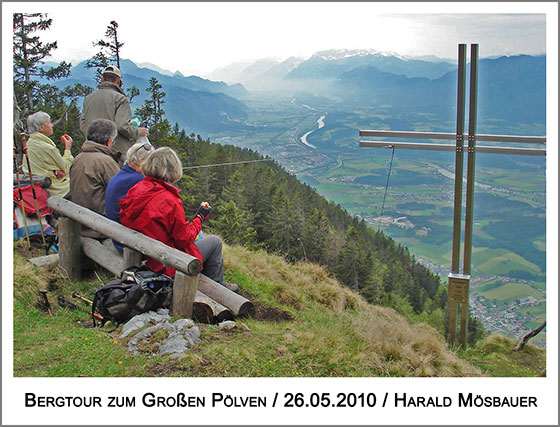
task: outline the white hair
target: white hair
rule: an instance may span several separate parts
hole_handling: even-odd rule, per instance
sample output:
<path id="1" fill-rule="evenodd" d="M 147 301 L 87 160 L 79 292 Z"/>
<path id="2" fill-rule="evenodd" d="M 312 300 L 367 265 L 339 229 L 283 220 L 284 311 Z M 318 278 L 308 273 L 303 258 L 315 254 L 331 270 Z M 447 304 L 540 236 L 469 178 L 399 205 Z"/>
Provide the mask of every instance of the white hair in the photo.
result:
<path id="1" fill-rule="evenodd" d="M 47 122 L 50 118 L 49 114 L 43 111 L 39 111 L 27 117 L 27 123 L 28 131 L 31 135 L 31 133 L 40 132 L 40 130 Z"/>
<path id="2" fill-rule="evenodd" d="M 161 147 L 151 153 L 143 164 L 142 168 L 144 175 L 154 177 L 163 180 L 172 184 L 178 181 L 182 176 L 182 165 L 180 160 L 174 150 L 168 147 Z"/>
<path id="3" fill-rule="evenodd" d="M 131 146 L 128 150 L 126 154 L 125 160 L 125 164 L 130 165 L 131 162 L 139 166 L 141 162 L 147 158 L 150 153 L 154 151 L 154 147 L 148 142 L 138 142 Z"/>

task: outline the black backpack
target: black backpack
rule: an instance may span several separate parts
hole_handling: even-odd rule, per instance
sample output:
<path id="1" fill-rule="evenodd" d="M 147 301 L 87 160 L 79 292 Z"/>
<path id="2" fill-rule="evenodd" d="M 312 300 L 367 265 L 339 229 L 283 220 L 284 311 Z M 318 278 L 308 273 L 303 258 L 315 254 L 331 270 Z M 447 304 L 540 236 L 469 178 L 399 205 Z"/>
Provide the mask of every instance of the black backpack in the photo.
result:
<path id="1" fill-rule="evenodd" d="M 121 274 L 121 278 L 112 280 L 95 292 L 92 307 L 92 317 L 94 326 L 96 325 L 94 313 L 98 312 L 103 318 L 101 325 L 110 320 L 116 325 L 124 323 L 138 314 L 171 306 L 173 279 L 168 276 L 157 273 L 146 267 L 131 267 L 124 270 Z"/>

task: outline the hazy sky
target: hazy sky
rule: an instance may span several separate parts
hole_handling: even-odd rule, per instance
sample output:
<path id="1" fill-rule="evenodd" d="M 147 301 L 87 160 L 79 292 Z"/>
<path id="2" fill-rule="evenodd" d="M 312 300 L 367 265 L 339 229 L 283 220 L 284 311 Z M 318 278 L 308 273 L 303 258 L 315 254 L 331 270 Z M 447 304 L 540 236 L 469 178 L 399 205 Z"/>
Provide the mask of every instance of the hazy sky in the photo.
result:
<path id="1" fill-rule="evenodd" d="M 555 11 L 556 3 L 399 3 L 349 2 L 233 3 L 46 3 L 3 3 L 3 28 L 10 26 L 12 12 L 48 12 L 53 21 L 51 28 L 40 35 L 45 41 L 58 40 L 58 48 L 50 59 L 56 61 L 66 60 L 74 63 L 92 56 L 97 51 L 92 42 L 103 37 L 106 27 L 112 19 L 119 23 L 120 40 L 125 42 L 121 55 L 138 63 L 150 62 L 170 71 L 179 71 L 186 75 L 203 75 L 232 62 L 271 57 L 282 59 L 292 56 L 307 58 L 317 51 L 335 48 L 360 49 L 364 48 L 396 52 L 403 55 L 433 55 L 455 59 L 458 43 L 480 43 L 480 57 L 508 54 L 543 54 L 546 50 L 546 34 L 547 12 Z M 10 37 L 3 41 L 10 43 Z"/>

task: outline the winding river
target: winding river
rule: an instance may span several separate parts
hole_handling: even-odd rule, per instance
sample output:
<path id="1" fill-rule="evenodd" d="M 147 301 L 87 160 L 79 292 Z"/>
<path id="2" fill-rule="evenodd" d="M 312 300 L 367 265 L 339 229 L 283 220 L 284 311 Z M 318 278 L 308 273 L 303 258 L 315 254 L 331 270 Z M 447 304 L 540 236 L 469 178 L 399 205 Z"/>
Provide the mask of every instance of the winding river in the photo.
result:
<path id="1" fill-rule="evenodd" d="M 324 120 L 326 116 L 324 115 L 317 120 L 318 125 L 317 129 L 314 129 L 304 134 L 300 139 L 303 144 L 311 148 L 315 149 L 318 147 L 316 147 L 312 144 L 308 142 L 307 141 L 307 137 L 316 130 L 320 129 L 324 127 Z"/>

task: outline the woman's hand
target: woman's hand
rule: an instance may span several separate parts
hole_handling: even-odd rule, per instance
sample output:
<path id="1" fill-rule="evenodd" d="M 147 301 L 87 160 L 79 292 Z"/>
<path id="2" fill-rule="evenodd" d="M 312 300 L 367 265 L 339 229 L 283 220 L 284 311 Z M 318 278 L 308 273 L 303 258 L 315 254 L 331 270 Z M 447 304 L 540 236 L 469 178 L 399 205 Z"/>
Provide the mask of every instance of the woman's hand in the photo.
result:
<path id="1" fill-rule="evenodd" d="M 72 146 L 73 141 L 71 137 L 69 135 L 65 134 L 61 136 L 61 141 L 64 143 L 65 147 L 66 150 L 70 150 Z"/>
<path id="2" fill-rule="evenodd" d="M 209 202 L 202 202 L 199 207 L 196 213 L 196 217 L 197 216 L 203 221 L 207 219 L 210 215 L 212 208 L 208 203 Z"/>

